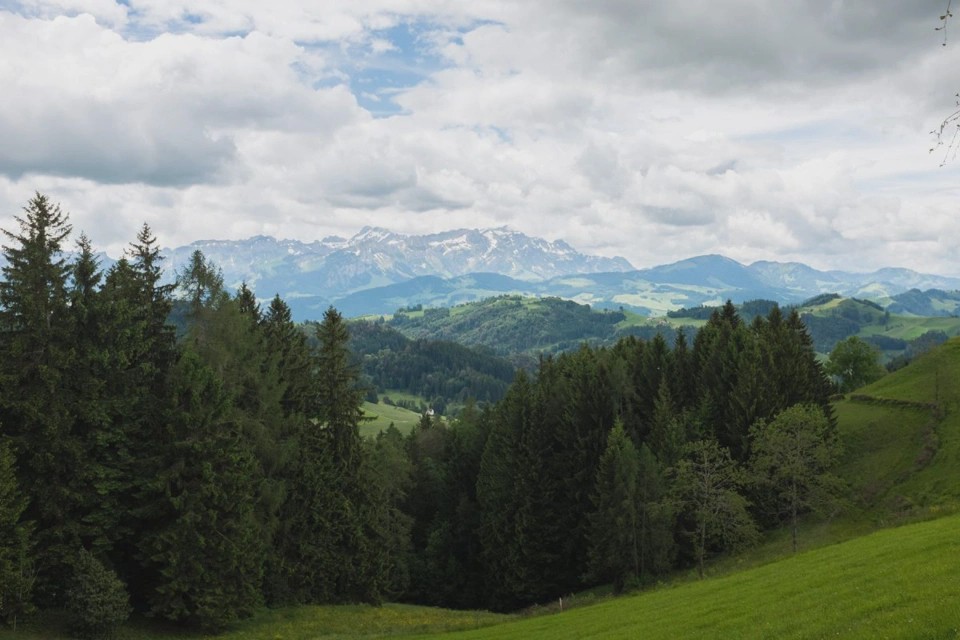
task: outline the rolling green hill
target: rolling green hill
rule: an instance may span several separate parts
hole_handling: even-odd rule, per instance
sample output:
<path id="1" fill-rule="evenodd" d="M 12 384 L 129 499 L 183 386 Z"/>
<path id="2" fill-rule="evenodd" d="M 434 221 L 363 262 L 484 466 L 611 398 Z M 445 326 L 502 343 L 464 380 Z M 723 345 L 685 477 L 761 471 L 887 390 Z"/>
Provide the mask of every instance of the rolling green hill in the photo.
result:
<path id="1" fill-rule="evenodd" d="M 960 338 L 954 338 L 908 365 L 834 404 L 846 451 L 838 471 L 852 486 L 853 503 L 841 520 L 807 525 L 812 542 L 799 555 L 789 556 L 775 533 L 763 547 L 743 556 L 722 559 L 714 565 L 713 577 L 699 582 L 678 574 L 674 582 L 641 594 L 569 610 L 557 615 L 523 617 L 390 605 L 378 609 L 360 606 L 288 608 L 263 612 L 221 637 L 230 639 L 263 640 L 326 638 L 420 637 L 433 639 L 542 638 L 815 638 L 833 636 L 848 638 L 955 638 L 960 632 L 960 593 L 955 586 L 960 570 L 960 515 L 946 515 L 957 512 L 960 488 Z M 65 637 L 54 618 L 16 632 L 0 630 L 0 640 Z M 119 631 L 117 638 L 145 639 L 183 637 L 181 633 L 135 623 Z M 878 528 L 884 529 L 835 544 L 830 543 Z M 817 534 L 816 530 L 833 527 L 833 533 Z M 369 405 L 370 411 L 381 411 L 384 405 Z"/>
<path id="2" fill-rule="evenodd" d="M 872 638 L 955 638 L 960 630 L 960 594 L 955 586 L 960 567 L 960 517 L 955 516 L 878 532 L 852 541 L 812 551 L 725 577 L 685 584 L 549 616 L 528 619 L 476 630 L 423 638 L 556 640 L 586 638 Z"/>
<path id="3" fill-rule="evenodd" d="M 943 345 L 919 357 L 909 366 L 888 375 L 836 405 L 840 427 L 847 441 L 848 452 L 844 467 L 849 478 L 860 491 L 866 506 L 887 517 L 908 516 L 947 508 L 956 510 L 960 495 L 960 338 L 953 338 Z"/>
<path id="4" fill-rule="evenodd" d="M 703 321 L 684 318 L 650 318 L 628 310 L 596 310 L 587 305 L 557 298 L 535 298 L 515 296 L 502 296 L 448 308 L 399 310 L 386 323 L 410 339 L 447 340 L 470 346 L 484 346 L 501 355 L 544 352 L 551 353 L 573 349 L 585 342 L 595 345 L 610 344 L 627 335 L 637 335 L 646 339 L 662 332 L 670 343 L 681 325 L 691 327 L 690 335 Z"/>

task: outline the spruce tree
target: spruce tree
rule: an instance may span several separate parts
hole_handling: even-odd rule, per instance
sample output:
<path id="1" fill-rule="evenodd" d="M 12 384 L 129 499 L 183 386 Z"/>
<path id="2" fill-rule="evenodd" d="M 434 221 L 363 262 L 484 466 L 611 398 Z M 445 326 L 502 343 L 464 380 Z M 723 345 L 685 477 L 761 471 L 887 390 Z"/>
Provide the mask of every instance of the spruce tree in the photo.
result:
<path id="1" fill-rule="evenodd" d="M 532 383 L 524 370 L 520 370 L 505 397 L 497 406 L 492 427 L 481 462 L 477 483 L 477 498 L 481 517 L 480 537 L 485 564 L 487 591 L 490 606 L 499 610 L 511 610 L 521 602 L 517 595 L 522 592 L 525 576 L 521 541 L 514 534 L 522 500 L 515 490 L 515 483 L 520 474 L 520 462 L 519 453 L 524 432 L 528 427 L 534 400 Z"/>
<path id="2" fill-rule="evenodd" d="M 672 467 L 679 461 L 683 454 L 687 445 L 687 436 L 684 423 L 674 404 L 666 378 L 661 383 L 654 404 L 654 409 L 648 437 L 646 442 L 657 458 L 665 467 Z"/>
<path id="3" fill-rule="evenodd" d="M 16 479 L 15 458 L 8 439 L 0 437 L 0 619 L 16 628 L 18 621 L 33 610 L 31 592 L 33 584 L 32 541 L 32 526 L 21 519 L 28 505 Z"/>
<path id="4" fill-rule="evenodd" d="M 290 308 L 277 294 L 272 300 L 264 317 L 263 326 L 268 348 L 273 355 L 277 357 L 277 366 L 281 382 L 284 386 L 283 407 L 286 416 L 306 413 L 313 383 L 309 348 L 305 334 L 292 322 Z"/>
<path id="5" fill-rule="evenodd" d="M 173 410 L 168 417 L 162 446 L 160 475 L 154 480 L 153 496 L 161 515 L 155 529 L 144 533 L 142 544 L 145 565 L 155 582 L 150 594 L 151 609 L 159 616 L 216 631 L 252 613 L 261 602 L 261 583 L 264 546 L 256 516 L 259 471 L 257 462 L 236 425 L 230 422 L 230 399 L 215 376 L 198 355 L 188 350 L 179 362 L 175 373 Z"/>
<path id="6" fill-rule="evenodd" d="M 667 486 L 663 476 L 662 468 L 655 456 L 647 445 L 643 444 L 638 451 L 637 496 L 637 511 L 639 546 L 639 577 L 641 584 L 646 583 L 649 578 L 665 573 L 670 569 L 674 548 L 673 532 L 674 522 L 673 508 L 667 494 Z"/>
<path id="7" fill-rule="evenodd" d="M 614 593 L 621 593 L 626 585 L 636 580 L 640 573 L 640 530 L 638 512 L 638 494 L 637 481 L 639 468 L 636 448 L 626 435 L 622 423 L 617 421 L 609 434 L 607 447 L 601 459 L 597 472 L 593 500 L 596 507 L 589 519 L 591 532 L 588 571 L 584 579 L 594 582 L 612 582 Z"/>
<path id="8" fill-rule="evenodd" d="M 107 300 L 99 288 L 103 276 L 89 239 L 82 234 L 78 242 L 79 254 L 71 266 L 72 276 L 68 294 L 70 301 L 70 331 L 73 337 L 73 355 L 63 391 L 68 395 L 75 421 L 73 428 L 82 452 L 82 464 L 74 470 L 79 484 L 88 490 L 78 490 L 76 508 L 82 525 L 80 530 L 84 546 L 97 550 L 110 550 L 123 534 L 124 507 L 121 495 L 130 488 L 126 483 L 132 462 L 126 430 L 129 426 L 125 420 L 116 420 L 116 388 L 112 384 L 115 373 L 110 369 L 118 364 L 112 356 L 113 346 L 130 328 L 112 323 Z"/>
<path id="9" fill-rule="evenodd" d="M 362 481 L 364 453 L 359 433 L 359 425 L 362 418 L 363 391 L 358 387 L 358 368 L 348 347 L 349 334 L 341 315 L 331 306 L 316 329 L 318 345 L 314 358 L 315 379 L 306 407 L 311 421 L 305 425 L 301 436 L 296 481 L 291 489 L 292 510 L 289 514 L 289 529 L 286 535 L 284 556 L 292 572 L 291 585 L 299 600 L 314 602 L 379 602 L 382 573 L 370 565 L 376 516 L 372 509 L 372 499 Z"/>
<path id="10" fill-rule="evenodd" d="M 68 560 L 80 543 L 81 527 L 76 509 L 86 488 L 79 486 L 76 471 L 84 465 L 82 446 L 73 429 L 74 423 L 65 377 L 71 369 L 72 350 L 67 287 L 70 269 L 62 254 L 62 245 L 71 231 L 66 214 L 45 196 L 37 194 L 24 209 L 25 215 L 16 218 L 19 232 L 3 231 L 10 243 L 2 248 L 6 262 L 0 287 L 0 421 L 19 453 L 19 479 L 29 500 L 27 518 L 36 522 L 38 589 L 42 601 L 55 602 L 68 569 Z"/>

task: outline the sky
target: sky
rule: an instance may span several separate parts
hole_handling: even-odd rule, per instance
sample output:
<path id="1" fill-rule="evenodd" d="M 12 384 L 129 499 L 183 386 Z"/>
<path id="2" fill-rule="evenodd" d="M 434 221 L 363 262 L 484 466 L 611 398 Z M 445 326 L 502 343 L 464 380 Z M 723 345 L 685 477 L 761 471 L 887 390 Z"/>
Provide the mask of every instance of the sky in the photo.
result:
<path id="1" fill-rule="evenodd" d="M 960 87 L 960 23 L 936 32 L 947 0 L 688 0 L 681 3 L 639 0 L 0 0 L 0 226 L 7 229 L 36 190 L 53 197 L 98 247 L 116 257 L 146 221 L 166 247 L 204 239 L 238 239 L 260 234 L 311 241 L 330 235 L 349 236 L 368 224 L 410 234 L 500 226 L 570 244 L 586 253 L 624 256 L 639 268 L 713 252 L 747 263 L 757 260 L 801 261 L 816 267 L 861 271 L 892 266 L 960 276 L 960 164 L 930 134 L 954 107 Z"/>

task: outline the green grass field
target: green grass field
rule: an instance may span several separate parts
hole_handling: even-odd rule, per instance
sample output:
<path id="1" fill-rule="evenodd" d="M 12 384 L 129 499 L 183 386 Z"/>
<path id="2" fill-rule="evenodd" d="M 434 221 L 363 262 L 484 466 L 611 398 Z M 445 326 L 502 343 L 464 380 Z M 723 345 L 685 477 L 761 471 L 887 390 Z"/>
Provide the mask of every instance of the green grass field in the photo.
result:
<path id="1" fill-rule="evenodd" d="M 362 408 L 367 418 L 373 418 L 372 420 L 362 423 L 360 427 L 360 434 L 364 437 L 374 437 L 382 431 L 387 429 L 391 423 L 403 434 L 407 434 L 420 420 L 421 414 L 402 407 L 391 406 L 381 403 L 375 404 L 365 401 Z M 399 399 L 399 395 L 387 393 L 392 399 Z"/>
<path id="2" fill-rule="evenodd" d="M 154 621 L 143 618 L 136 618 L 119 630 L 113 640 L 205 640 L 212 637 L 221 640 L 338 640 L 397 637 L 438 633 L 477 628 L 510 620 L 514 617 L 480 611 L 454 611 L 428 607 L 390 604 L 380 607 L 362 606 L 310 606 L 264 609 L 254 618 L 221 635 L 211 636 L 198 633 L 188 633 L 173 627 L 158 626 Z M 50 640 L 70 637 L 59 615 L 47 615 L 19 628 L 16 632 L 0 626 L 0 640 Z"/>
<path id="3" fill-rule="evenodd" d="M 957 587 L 960 570 L 960 517 L 956 516 L 879 532 L 841 544 L 830 546 L 729 576 L 676 586 L 554 615 L 528 619 L 469 632 L 421 637 L 460 639 L 530 639 L 557 640 L 580 638 L 947 638 L 960 637 L 960 591 Z"/>

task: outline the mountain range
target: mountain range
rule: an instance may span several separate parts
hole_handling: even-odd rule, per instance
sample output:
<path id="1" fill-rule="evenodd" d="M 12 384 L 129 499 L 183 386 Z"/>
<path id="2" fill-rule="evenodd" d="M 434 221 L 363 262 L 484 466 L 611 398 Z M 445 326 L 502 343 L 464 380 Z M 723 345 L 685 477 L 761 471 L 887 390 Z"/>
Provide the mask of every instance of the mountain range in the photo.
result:
<path id="1" fill-rule="evenodd" d="M 906 269 L 887 268 L 869 273 L 817 270 L 803 263 L 756 262 L 748 266 L 720 255 L 700 256 L 637 271 L 625 258 L 592 256 L 581 253 L 563 241 L 550 241 L 502 228 L 475 230 L 462 229 L 422 236 L 398 234 L 382 228 L 366 227 L 350 238 L 330 237 L 310 243 L 259 236 L 237 241 L 205 240 L 165 251 L 168 278 L 185 265 L 195 250 L 200 250 L 223 270 L 226 285 L 235 288 L 245 281 L 264 300 L 278 293 L 289 303 L 297 320 L 317 319 L 331 303 L 348 317 L 390 313 L 410 305 L 448 306 L 506 294 L 561 297 L 601 308 L 623 307 L 654 316 L 683 307 L 717 304 L 729 298 L 736 302 L 760 298 L 791 304 L 825 292 L 870 299 L 908 311 L 911 305 L 945 314 L 956 312 L 960 302 L 943 292 L 960 290 L 960 278 L 924 274 Z"/>

